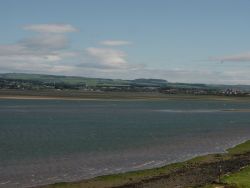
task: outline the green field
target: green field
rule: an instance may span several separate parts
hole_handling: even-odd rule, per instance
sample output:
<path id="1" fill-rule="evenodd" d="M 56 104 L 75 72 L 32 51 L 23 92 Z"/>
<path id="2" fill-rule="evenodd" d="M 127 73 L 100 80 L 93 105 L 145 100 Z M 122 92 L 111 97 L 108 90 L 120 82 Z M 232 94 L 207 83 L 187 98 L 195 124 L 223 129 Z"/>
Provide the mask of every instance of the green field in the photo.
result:
<path id="1" fill-rule="evenodd" d="M 238 172 L 227 175 L 226 175 L 222 178 L 222 182 L 236 187 L 239 188 L 250 188 L 250 166 L 244 168 Z"/>
<path id="2" fill-rule="evenodd" d="M 242 168 L 239 172 L 228 174 L 223 176 L 221 181 L 223 182 L 220 184 L 213 184 L 204 186 L 203 188 L 250 188 L 250 166 L 246 166 L 248 167 Z"/>
<path id="3" fill-rule="evenodd" d="M 238 172 L 231 173 L 225 174 L 227 175 L 222 176 L 220 184 L 216 184 L 206 185 L 203 187 L 201 188 L 224 188 L 222 187 L 229 188 L 250 188 L 250 166 L 246 166 L 238 171 Z M 245 154 L 250 152 L 250 141 L 248 141 L 244 143 L 236 146 L 227 150 L 228 151 L 228 155 L 232 156 L 237 155 Z"/>

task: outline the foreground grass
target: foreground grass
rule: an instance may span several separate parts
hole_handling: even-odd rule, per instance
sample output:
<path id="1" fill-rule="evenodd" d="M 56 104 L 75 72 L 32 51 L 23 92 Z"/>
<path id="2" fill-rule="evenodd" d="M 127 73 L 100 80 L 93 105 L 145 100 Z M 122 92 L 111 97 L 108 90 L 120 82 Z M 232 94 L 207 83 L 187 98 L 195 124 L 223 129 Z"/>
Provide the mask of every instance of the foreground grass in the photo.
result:
<path id="1" fill-rule="evenodd" d="M 250 140 L 248 141 L 247 141 L 234 147 L 227 150 L 229 154 L 233 155 L 244 154 L 250 152 Z"/>
<path id="2" fill-rule="evenodd" d="M 229 175 L 225 175 L 222 179 L 222 182 L 233 186 L 233 187 L 242 188 L 250 188 L 250 166 L 247 167 L 236 173 L 233 173 Z"/>
<path id="3" fill-rule="evenodd" d="M 250 188 L 250 166 L 248 166 L 238 171 L 240 172 L 233 173 L 226 175 L 223 176 L 221 182 L 222 180 L 222 184 L 217 184 L 207 185 L 201 188 Z"/>
<path id="4" fill-rule="evenodd" d="M 250 188 L 250 166 L 246 166 L 248 167 L 242 169 L 238 172 L 225 175 L 221 178 L 221 180 L 222 184 L 216 184 L 206 185 L 203 187 L 202 188 L 244 188 Z M 246 141 L 246 142 L 229 149 L 227 151 L 228 153 L 223 157 L 228 157 L 232 156 L 245 154 L 249 152 L 250 150 L 250 141 Z"/>

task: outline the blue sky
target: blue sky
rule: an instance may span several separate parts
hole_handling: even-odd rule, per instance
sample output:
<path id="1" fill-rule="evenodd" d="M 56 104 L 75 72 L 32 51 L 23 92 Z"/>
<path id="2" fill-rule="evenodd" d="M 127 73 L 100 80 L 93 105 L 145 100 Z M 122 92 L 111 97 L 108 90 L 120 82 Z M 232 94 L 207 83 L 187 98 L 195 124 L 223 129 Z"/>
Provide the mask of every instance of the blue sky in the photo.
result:
<path id="1" fill-rule="evenodd" d="M 17 72 L 72 75 L 96 77 L 131 79 L 138 78 L 162 78 L 174 82 L 218 83 L 223 84 L 250 84 L 250 22 L 250 14 L 249 10 L 250 1 L 246 0 L 209 0 L 205 1 L 195 0 L 186 1 L 182 0 L 87 0 L 0 0 L 0 21 L 1 25 L 0 36 L 0 72 Z"/>

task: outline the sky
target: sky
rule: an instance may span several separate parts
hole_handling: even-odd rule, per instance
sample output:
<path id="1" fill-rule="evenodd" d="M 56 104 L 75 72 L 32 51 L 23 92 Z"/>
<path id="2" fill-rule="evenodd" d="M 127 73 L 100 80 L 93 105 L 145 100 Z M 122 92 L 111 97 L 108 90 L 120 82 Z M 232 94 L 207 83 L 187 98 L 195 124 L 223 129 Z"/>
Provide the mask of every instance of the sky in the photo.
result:
<path id="1" fill-rule="evenodd" d="M 131 0 L 0 0 L 0 73 L 16 72 L 21 73 L 33 73 L 90 77 L 127 79 L 144 78 L 159 78 L 174 82 L 221 84 L 250 84 L 250 10 L 250 1 L 246 0 Z"/>

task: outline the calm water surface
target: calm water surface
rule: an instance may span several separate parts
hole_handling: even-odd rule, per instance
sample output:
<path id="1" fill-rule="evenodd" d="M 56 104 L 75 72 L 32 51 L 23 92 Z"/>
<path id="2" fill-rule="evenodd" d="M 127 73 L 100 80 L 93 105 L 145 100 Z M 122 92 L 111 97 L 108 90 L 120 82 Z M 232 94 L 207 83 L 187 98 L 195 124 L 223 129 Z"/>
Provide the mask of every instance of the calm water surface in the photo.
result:
<path id="1" fill-rule="evenodd" d="M 0 188 L 25 187 L 63 181 L 72 181 L 107 174 L 154 167 L 208 153 L 222 152 L 227 148 L 250 138 L 250 102 L 201 101 L 97 101 L 27 100 L 0 100 Z"/>

